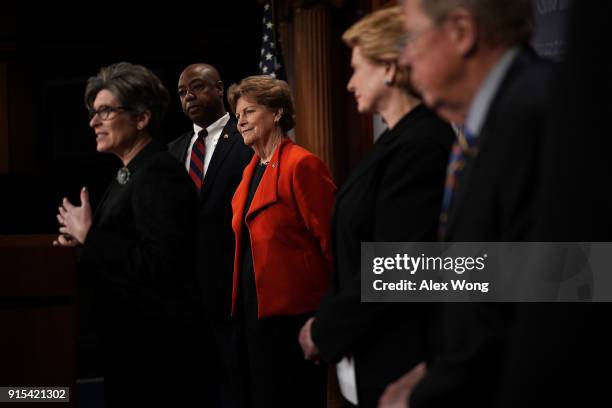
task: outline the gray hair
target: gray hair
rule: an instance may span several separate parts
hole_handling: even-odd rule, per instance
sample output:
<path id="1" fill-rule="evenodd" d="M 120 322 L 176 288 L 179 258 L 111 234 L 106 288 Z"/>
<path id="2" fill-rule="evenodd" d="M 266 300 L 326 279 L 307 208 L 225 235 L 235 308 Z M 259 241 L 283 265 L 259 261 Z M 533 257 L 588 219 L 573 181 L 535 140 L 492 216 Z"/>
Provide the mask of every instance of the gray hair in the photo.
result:
<path id="1" fill-rule="evenodd" d="M 152 71 L 141 65 L 137 65 L 126 62 L 121 62 L 101 68 L 97 76 L 88 79 L 85 92 L 85 106 L 92 111 L 94 101 L 98 93 L 105 89 L 109 91 L 119 100 L 120 104 L 136 114 L 140 114 L 149 110 L 151 117 L 148 127 L 152 136 L 156 135 L 159 131 L 169 103 L 169 93 L 160 80 Z"/>
<path id="2" fill-rule="evenodd" d="M 437 24 L 441 24 L 452 11 L 458 8 L 464 8 L 471 12 L 480 28 L 484 31 L 484 41 L 493 45 L 514 45 L 527 43 L 531 37 L 533 30 L 533 12 L 531 0 L 420 0 L 424 12 Z"/>

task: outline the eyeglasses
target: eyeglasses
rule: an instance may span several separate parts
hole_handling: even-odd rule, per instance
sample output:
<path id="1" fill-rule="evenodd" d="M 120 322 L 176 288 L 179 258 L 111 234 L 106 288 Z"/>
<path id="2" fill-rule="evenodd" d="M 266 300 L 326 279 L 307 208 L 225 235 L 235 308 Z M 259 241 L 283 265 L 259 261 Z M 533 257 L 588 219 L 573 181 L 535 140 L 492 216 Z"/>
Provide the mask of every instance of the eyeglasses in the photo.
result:
<path id="1" fill-rule="evenodd" d="M 180 98 L 182 98 L 186 97 L 189 92 L 193 95 L 194 95 L 201 92 L 201 91 L 205 89 L 206 85 L 201 83 L 196 83 L 191 86 L 182 87 L 179 89 L 177 93 Z"/>
<path id="2" fill-rule="evenodd" d="M 131 109 L 127 107 L 118 106 L 118 107 L 103 106 L 96 110 L 90 109 L 88 113 L 89 113 L 89 120 L 92 120 L 94 116 L 98 115 L 98 118 L 103 121 L 111 119 L 112 113 L 117 112 L 126 111 L 130 111 Z"/>

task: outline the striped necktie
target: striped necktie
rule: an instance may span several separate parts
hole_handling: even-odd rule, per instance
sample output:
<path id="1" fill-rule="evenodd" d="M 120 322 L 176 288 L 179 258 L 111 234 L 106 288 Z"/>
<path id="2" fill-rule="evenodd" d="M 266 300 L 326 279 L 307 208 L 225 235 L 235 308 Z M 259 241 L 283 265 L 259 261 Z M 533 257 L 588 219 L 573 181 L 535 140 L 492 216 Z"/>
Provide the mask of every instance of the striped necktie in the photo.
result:
<path id="1" fill-rule="evenodd" d="M 207 129 L 202 129 L 198 134 L 198 136 L 194 144 L 193 143 L 190 159 L 189 174 L 195 185 L 198 191 L 201 189 L 203 181 L 204 171 L 204 164 L 206 148 L 205 146 L 204 139 L 207 135 Z"/>
<path id="2" fill-rule="evenodd" d="M 466 129 L 460 128 L 457 132 L 457 138 L 452 147 L 447 168 L 443 199 L 438 232 L 438 239 L 444 240 L 447 228 L 448 217 L 452 202 L 453 196 L 457 189 L 457 181 L 460 174 L 464 167 L 468 156 L 476 157 L 478 148 L 474 146 L 476 139 L 474 135 Z"/>

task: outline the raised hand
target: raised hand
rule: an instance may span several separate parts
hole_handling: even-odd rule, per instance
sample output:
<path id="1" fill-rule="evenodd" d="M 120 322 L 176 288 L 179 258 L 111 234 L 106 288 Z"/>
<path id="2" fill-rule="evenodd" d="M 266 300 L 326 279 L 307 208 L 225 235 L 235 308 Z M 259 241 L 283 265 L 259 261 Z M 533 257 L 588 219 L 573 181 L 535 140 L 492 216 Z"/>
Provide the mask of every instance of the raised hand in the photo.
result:
<path id="1" fill-rule="evenodd" d="M 87 189 L 83 187 L 80 193 L 81 206 L 74 206 L 67 198 L 63 199 L 57 215 L 57 219 L 60 225 L 59 230 L 60 234 L 53 244 L 60 246 L 74 246 L 84 243 L 92 222 L 92 213 Z"/>

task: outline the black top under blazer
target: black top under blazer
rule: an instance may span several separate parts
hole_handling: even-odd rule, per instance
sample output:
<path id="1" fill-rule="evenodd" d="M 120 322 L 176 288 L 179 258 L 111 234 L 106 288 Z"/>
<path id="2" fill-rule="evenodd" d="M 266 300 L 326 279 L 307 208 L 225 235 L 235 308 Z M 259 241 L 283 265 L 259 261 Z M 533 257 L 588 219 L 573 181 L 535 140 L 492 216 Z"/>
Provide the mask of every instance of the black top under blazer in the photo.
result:
<path id="1" fill-rule="evenodd" d="M 375 144 L 372 150 L 356 168 L 337 194 L 332 233 L 335 267 L 330 290 L 322 303 L 312 327 L 312 336 L 324 360 L 335 363 L 350 353 L 355 357 L 356 377 L 360 407 L 374 404 L 386 385 L 396 379 L 426 357 L 429 306 L 416 304 L 361 303 L 360 270 L 361 242 L 435 241 L 436 237 L 447 164 L 454 133 L 451 127 L 423 105 L 419 105 L 401 119 L 393 129 L 385 131 Z"/>

